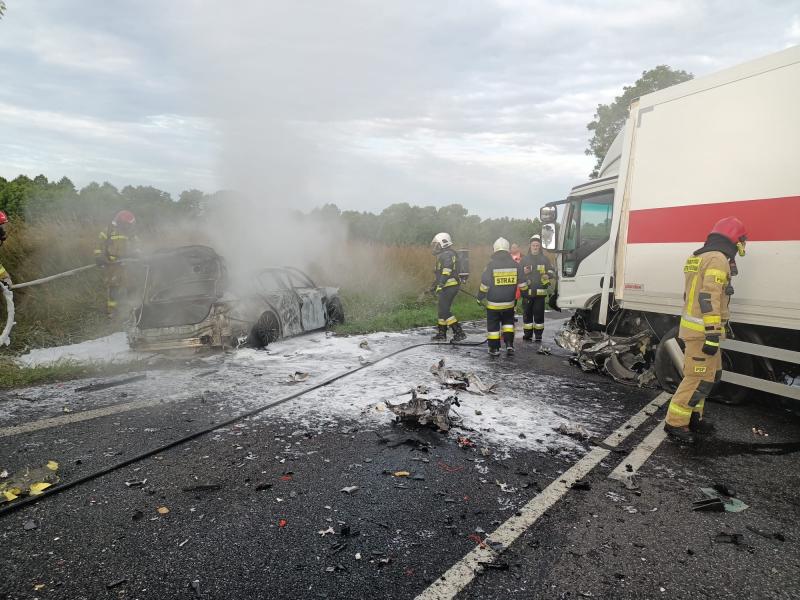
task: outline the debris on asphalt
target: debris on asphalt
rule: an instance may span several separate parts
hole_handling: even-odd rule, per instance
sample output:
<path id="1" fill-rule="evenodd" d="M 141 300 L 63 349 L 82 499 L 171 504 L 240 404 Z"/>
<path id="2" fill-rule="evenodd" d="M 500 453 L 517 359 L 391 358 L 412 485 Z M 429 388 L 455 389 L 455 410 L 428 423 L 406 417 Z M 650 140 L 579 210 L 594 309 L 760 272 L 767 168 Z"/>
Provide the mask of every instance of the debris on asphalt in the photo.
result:
<path id="1" fill-rule="evenodd" d="M 760 436 L 767 437 L 769 437 L 769 435 L 763 428 L 759 427 L 753 427 L 752 430 L 753 434 Z"/>
<path id="2" fill-rule="evenodd" d="M 537 354 L 548 356 L 552 354 L 552 353 L 549 347 L 545 346 L 540 346 L 537 350 Z"/>
<path id="3" fill-rule="evenodd" d="M 27 531 L 37 529 L 38 525 L 36 521 L 32 519 L 26 521 L 23 526 L 23 529 Z"/>
<path id="4" fill-rule="evenodd" d="M 147 373 L 116 380 L 97 383 L 81 387 L 75 389 L 74 392 L 79 393 L 93 392 L 131 383 L 142 380 L 147 378 Z"/>
<path id="5" fill-rule="evenodd" d="M 697 501 L 693 503 L 693 510 L 699 510 L 722 511 L 734 513 L 740 512 L 750 507 L 737 498 L 721 493 L 718 489 L 710 488 L 700 488 L 700 490 L 707 498 Z M 722 505 L 722 509 L 714 508 L 695 508 L 696 505 L 703 506 L 703 503 L 716 507 L 718 502 Z M 731 492 L 725 486 L 718 486 L 726 491 Z"/>
<path id="6" fill-rule="evenodd" d="M 588 491 L 591 490 L 591 485 L 589 481 L 583 480 L 579 480 L 572 483 L 571 489 L 576 490 Z"/>
<path id="7" fill-rule="evenodd" d="M 368 340 L 364 339 L 366 340 L 362 340 L 359 344 L 359 348 L 364 349 L 370 349 Z"/>
<path id="8" fill-rule="evenodd" d="M 40 494 L 46 489 L 60 481 L 57 471 L 59 467 L 58 462 L 51 460 L 42 466 L 34 468 L 26 467 L 15 473 L 5 477 L 0 485 L 0 502 L 11 502 L 23 495 L 27 494 L 32 496 Z"/>
<path id="9" fill-rule="evenodd" d="M 360 486 L 347 486 L 343 488 L 339 491 L 348 494 L 352 494 L 361 488 L 358 487 Z"/>
<path id="10" fill-rule="evenodd" d="M 405 428 L 399 428 L 399 431 L 382 433 L 376 432 L 380 443 L 385 443 L 388 447 L 393 448 L 405 444 L 413 446 L 417 449 L 426 451 L 433 447 L 438 438 L 436 432 L 428 429 L 424 429 L 417 431 L 412 431 Z"/>
<path id="11" fill-rule="evenodd" d="M 400 471 L 396 471 L 391 474 L 395 477 L 408 477 L 411 473 L 408 471 L 402 470 Z"/>
<path id="12" fill-rule="evenodd" d="M 324 537 L 329 534 L 334 535 L 336 533 L 332 526 L 327 528 L 327 529 L 323 530 L 319 530 L 317 533 Z"/>
<path id="13" fill-rule="evenodd" d="M 273 484 L 271 483 L 265 482 L 261 482 L 257 484 L 256 483 L 255 490 L 258 491 L 263 491 L 271 488 Z"/>
<path id="14" fill-rule="evenodd" d="M 144 517 L 144 513 L 140 510 L 136 510 L 131 514 L 131 518 L 133 521 L 137 521 L 143 518 Z"/>
<path id="15" fill-rule="evenodd" d="M 201 598 L 201 594 L 200 581 L 198 580 L 193 580 L 189 585 L 190 588 L 193 592 L 196 598 Z"/>
<path id="16" fill-rule="evenodd" d="M 306 381 L 310 378 L 310 373 L 306 372 L 298 371 L 289 374 L 288 378 L 287 383 L 293 384 L 294 383 L 298 383 Z"/>
<path id="17" fill-rule="evenodd" d="M 361 560 L 362 556 L 358 551 L 354 556 L 355 560 Z"/>
<path id="18" fill-rule="evenodd" d="M 692 511 L 713 512 L 725 512 L 725 505 L 721 498 L 717 497 L 713 498 L 706 498 L 692 502 Z"/>
<path id="19" fill-rule="evenodd" d="M 716 543 L 728 543 L 736 545 L 741 545 L 743 542 L 743 534 L 739 533 L 734 533 L 730 534 L 726 533 L 719 533 L 714 537 L 713 541 Z"/>
<path id="20" fill-rule="evenodd" d="M 441 359 L 439 362 L 434 364 L 430 370 L 439 380 L 443 386 L 474 393 L 479 395 L 494 394 L 497 384 L 485 384 L 476 373 L 446 368 L 445 365 L 445 359 Z"/>
<path id="21" fill-rule="evenodd" d="M 110 582 L 106 584 L 106 588 L 110 590 L 124 584 L 128 582 L 127 578 L 121 578 Z"/>
<path id="22" fill-rule="evenodd" d="M 587 440 L 591 437 L 587 429 L 582 424 L 568 422 L 566 423 L 562 423 L 554 430 L 565 435 L 578 439 Z"/>
<path id="23" fill-rule="evenodd" d="M 459 436 L 457 439 L 457 443 L 459 447 L 464 448 L 470 448 L 475 447 L 475 443 L 466 436 Z"/>
<path id="24" fill-rule="evenodd" d="M 281 528 L 285 528 L 288 523 L 289 522 L 285 519 L 280 519 L 278 522 L 278 527 Z"/>
<path id="25" fill-rule="evenodd" d="M 450 414 L 451 405 L 461 406 L 456 396 L 450 396 L 444 400 L 430 398 L 423 398 L 412 391 L 412 398 L 408 402 L 393 405 L 387 401 L 386 405 L 388 409 L 398 416 L 402 422 L 413 422 L 423 425 L 432 425 L 441 431 L 448 431 L 454 425 L 460 422 L 460 417 Z"/>
<path id="26" fill-rule="evenodd" d="M 502 492 L 507 493 L 515 493 L 517 492 L 517 488 L 511 486 L 504 482 L 500 482 L 499 480 L 495 480 L 495 484 L 499 487 Z"/>
<path id="27" fill-rule="evenodd" d="M 203 484 L 197 484 L 183 487 L 182 490 L 184 492 L 209 491 L 214 491 L 222 489 L 222 484 L 207 483 Z M 147 482 L 146 478 L 143 482 Z"/>
<path id="28" fill-rule="evenodd" d="M 614 336 L 599 332 L 592 332 L 581 326 L 578 320 L 567 321 L 555 337 L 557 345 L 573 353 L 572 362 L 577 365 L 585 372 L 595 371 L 610 375 L 616 382 L 639 387 L 652 387 L 655 379 L 652 365 L 644 357 L 653 355 L 653 347 L 658 341 L 650 331 L 644 331 L 628 337 Z"/>
<path id="29" fill-rule="evenodd" d="M 782 542 L 786 541 L 785 537 L 782 533 L 776 532 L 769 532 L 750 525 L 746 525 L 747 529 L 758 535 L 767 539 L 773 539 Z"/>
<path id="30" fill-rule="evenodd" d="M 124 482 L 127 487 L 141 487 L 145 485 L 147 481 L 146 477 L 145 479 L 139 480 L 129 480 Z"/>
<path id="31" fill-rule="evenodd" d="M 163 506 L 158 508 L 157 507 L 157 512 L 162 515 L 165 515 L 169 513 L 170 511 L 170 509 L 165 506 Z"/>

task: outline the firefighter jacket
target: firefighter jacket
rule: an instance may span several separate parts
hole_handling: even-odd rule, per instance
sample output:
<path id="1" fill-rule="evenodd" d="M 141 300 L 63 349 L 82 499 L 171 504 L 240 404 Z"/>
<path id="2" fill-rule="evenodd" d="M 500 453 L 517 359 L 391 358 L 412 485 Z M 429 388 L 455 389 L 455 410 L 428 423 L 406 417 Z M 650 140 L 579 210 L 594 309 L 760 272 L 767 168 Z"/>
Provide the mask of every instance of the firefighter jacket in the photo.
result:
<path id="1" fill-rule="evenodd" d="M 3 280 L 9 277 L 8 273 L 1 263 L 0 265 L 0 280 Z"/>
<path id="2" fill-rule="evenodd" d="M 138 254 L 138 238 L 134 235 L 130 235 L 121 231 L 113 226 L 109 226 L 108 231 L 101 231 L 99 235 L 98 244 L 94 251 L 95 258 L 101 258 L 108 263 L 113 263 L 122 259 L 134 257 Z"/>
<path id="3" fill-rule="evenodd" d="M 494 253 L 482 276 L 477 299 L 482 300 L 486 299 L 486 308 L 490 310 L 505 310 L 514 308 L 517 288 L 523 293 L 529 289 L 521 265 L 515 262 L 507 251 L 499 251 Z"/>
<path id="4" fill-rule="evenodd" d="M 731 284 L 731 269 L 729 261 L 725 254 L 719 251 L 709 251 L 688 257 L 684 266 L 685 282 L 684 307 L 681 319 L 679 336 L 685 340 L 706 340 L 706 344 L 717 346 L 724 331 L 725 324 L 729 318 L 729 300 L 733 290 Z"/>
<path id="5" fill-rule="evenodd" d="M 552 275 L 553 271 L 552 265 L 544 253 L 540 252 L 539 254 L 532 254 L 530 253 L 523 257 L 521 264 L 524 273 L 525 267 L 530 267 L 530 272 L 524 275 L 529 287 L 527 295 L 530 297 L 543 296 L 547 295 L 549 284 L 548 274 Z"/>
<path id="6" fill-rule="evenodd" d="M 457 253 L 448 248 L 443 250 L 436 256 L 435 275 L 436 279 L 435 283 L 437 288 L 442 288 L 459 285 L 458 275 L 459 267 Z"/>

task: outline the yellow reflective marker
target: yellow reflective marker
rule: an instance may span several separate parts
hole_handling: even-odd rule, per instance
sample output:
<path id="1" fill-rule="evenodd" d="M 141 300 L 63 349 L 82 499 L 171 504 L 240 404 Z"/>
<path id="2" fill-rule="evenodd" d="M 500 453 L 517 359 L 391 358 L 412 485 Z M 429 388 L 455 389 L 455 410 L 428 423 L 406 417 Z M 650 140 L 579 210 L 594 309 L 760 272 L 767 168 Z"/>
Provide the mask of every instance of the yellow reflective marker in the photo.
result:
<path id="1" fill-rule="evenodd" d="M 59 463 L 55 461 L 51 460 L 49 461 L 48 461 L 46 465 L 49 470 L 56 471 L 59 467 Z"/>
<path id="2" fill-rule="evenodd" d="M 397 471 L 392 474 L 396 477 L 406 477 L 410 475 L 410 472 L 406 471 Z"/>
<path id="3" fill-rule="evenodd" d="M 29 490 L 30 495 L 38 495 L 42 493 L 46 489 L 52 486 L 52 483 L 42 482 L 37 482 L 30 485 L 30 492 Z"/>

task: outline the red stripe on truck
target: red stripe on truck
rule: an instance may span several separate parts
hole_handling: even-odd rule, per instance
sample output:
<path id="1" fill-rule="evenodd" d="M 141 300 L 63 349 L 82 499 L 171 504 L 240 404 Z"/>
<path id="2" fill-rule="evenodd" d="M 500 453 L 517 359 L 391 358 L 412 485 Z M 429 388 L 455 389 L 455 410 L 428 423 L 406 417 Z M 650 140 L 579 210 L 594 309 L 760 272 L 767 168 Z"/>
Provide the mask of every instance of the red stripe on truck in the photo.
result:
<path id="1" fill-rule="evenodd" d="M 748 241 L 771 241 L 800 240 L 800 196 L 787 197 L 648 209 L 630 211 L 627 243 L 664 243 L 703 242 L 717 220 L 728 216 L 735 216 L 743 222 L 748 233 Z"/>

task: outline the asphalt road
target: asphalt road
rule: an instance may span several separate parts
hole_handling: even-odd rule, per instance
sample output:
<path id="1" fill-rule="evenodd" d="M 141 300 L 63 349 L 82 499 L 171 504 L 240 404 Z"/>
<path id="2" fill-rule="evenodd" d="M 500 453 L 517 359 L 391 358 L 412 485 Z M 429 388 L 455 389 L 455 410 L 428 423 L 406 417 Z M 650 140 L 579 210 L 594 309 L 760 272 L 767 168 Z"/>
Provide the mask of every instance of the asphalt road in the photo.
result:
<path id="1" fill-rule="evenodd" d="M 570 366 L 563 352 L 543 357 L 519 341 L 517 356 L 488 359 L 483 348 L 422 347 L 371 367 L 331 385 L 0 518 L 0 598 L 411 598 L 430 590 L 471 551 L 492 544 L 492 534 L 518 515 L 524 515 L 599 447 L 552 431 L 561 423 L 579 422 L 599 441 L 621 427 L 629 436 L 585 476 L 590 488 L 559 491 L 553 505 L 498 556 L 463 579 L 448 581 L 460 598 L 797 598 L 800 594 L 797 452 L 791 443 L 800 440 L 799 423 L 777 409 L 761 405 L 736 408 L 713 404 L 707 408 L 720 425 L 716 438 L 691 450 L 663 441 L 643 465 L 633 492 L 607 476 L 663 419 L 663 412 L 641 412 L 660 392 L 626 387 Z M 283 396 L 424 337 L 371 335 L 366 349 L 355 340 L 299 339 L 278 347 L 269 355 L 246 353 L 150 374 L 148 380 L 90 393 L 73 392 L 85 382 L 19 391 L 0 405 L 0 466 L 11 472 L 57 459 L 62 482 L 71 480 Z M 426 368 L 440 358 L 498 384 L 497 396 L 460 395 L 464 428 L 442 435 L 395 425 L 383 404 L 414 385 L 435 383 Z M 738 513 L 692 513 L 700 487 L 723 482 L 750 508 Z M 433 447 L 384 444 L 378 436 L 421 434 Z M 286 384 L 286 374 L 296 369 L 312 373 L 307 383 Z M 16 434 L 4 427 L 34 423 L 51 426 Z M 742 533 L 737 545 L 714 540 L 718 533 Z M 120 410 L 81 421 L 71 419 L 99 409 Z M 627 431 L 623 424 L 637 413 L 646 419 Z"/>

